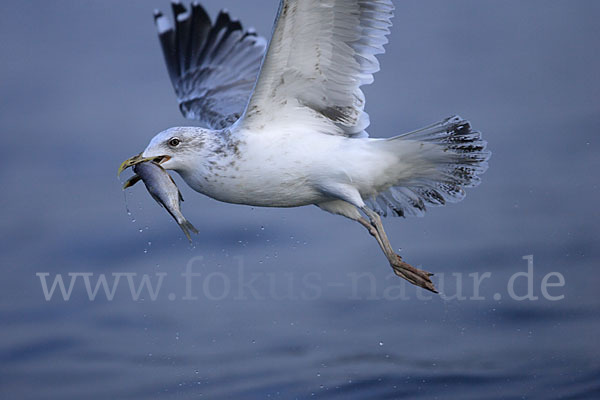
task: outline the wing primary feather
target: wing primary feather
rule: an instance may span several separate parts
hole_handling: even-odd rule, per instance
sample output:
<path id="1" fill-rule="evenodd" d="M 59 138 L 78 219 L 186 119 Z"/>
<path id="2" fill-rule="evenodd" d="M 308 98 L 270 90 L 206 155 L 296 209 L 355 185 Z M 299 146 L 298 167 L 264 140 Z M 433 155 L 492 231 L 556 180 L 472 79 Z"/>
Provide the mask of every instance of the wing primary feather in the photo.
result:
<path id="1" fill-rule="evenodd" d="M 253 30 L 244 31 L 241 23 L 231 18 L 226 10 L 222 10 L 213 23 L 203 7 L 194 1 L 188 9 L 179 1 L 174 1 L 171 6 L 174 19 L 174 25 L 159 11 L 155 12 L 154 18 L 168 71 L 182 112 L 186 118 L 199 120 L 211 129 L 223 129 L 235 122 L 245 109 L 253 89 L 261 65 L 267 42 Z"/>
<path id="2" fill-rule="evenodd" d="M 184 5 L 178 0 L 175 0 L 171 2 L 172 11 L 175 16 L 176 17 L 181 14 L 185 13 L 187 11 Z"/>
<path id="3" fill-rule="evenodd" d="M 159 38 L 170 79 L 174 85 L 179 75 L 178 61 L 176 57 L 175 44 L 175 34 L 172 26 L 168 19 L 159 11 L 155 11 L 154 16 L 156 26 L 159 33 Z"/>
<path id="4" fill-rule="evenodd" d="M 192 6 L 191 22 L 190 31 L 189 52 L 191 60 L 191 67 L 197 67 L 199 60 L 201 49 L 205 46 L 207 35 L 211 28 L 211 22 L 210 18 L 204 9 L 198 3 L 194 2 Z"/>
<path id="5" fill-rule="evenodd" d="M 231 21 L 229 15 L 226 11 L 222 10 L 219 14 L 210 32 L 203 50 L 201 54 L 201 58 L 209 57 L 213 50 L 218 44 L 219 37 L 226 28 Z"/>
<path id="6" fill-rule="evenodd" d="M 211 52 L 210 56 L 213 61 L 220 64 L 224 59 L 228 57 L 233 49 L 237 43 L 243 36 L 241 24 L 237 21 L 232 21 L 226 28 L 223 33 L 218 43 Z"/>
<path id="7" fill-rule="evenodd" d="M 179 62 L 179 69 L 181 74 L 184 74 L 186 70 L 188 70 L 190 66 L 190 59 L 187 51 L 190 38 L 190 17 L 184 5 L 177 1 L 173 1 L 172 4 L 172 9 L 174 16 L 175 27 L 176 57 Z"/>

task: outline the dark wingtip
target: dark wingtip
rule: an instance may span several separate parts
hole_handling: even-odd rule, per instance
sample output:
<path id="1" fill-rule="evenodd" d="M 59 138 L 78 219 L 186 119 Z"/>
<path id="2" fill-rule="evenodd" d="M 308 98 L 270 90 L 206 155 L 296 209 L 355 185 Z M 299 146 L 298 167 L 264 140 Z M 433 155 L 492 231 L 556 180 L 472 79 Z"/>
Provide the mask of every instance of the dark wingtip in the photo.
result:
<path id="1" fill-rule="evenodd" d="M 171 3 L 171 5 L 173 13 L 175 16 L 176 17 L 181 14 L 186 12 L 187 11 L 184 5 L 178 0 L 173 0 Z"/>
<path id="2" fill-rule="evenodd" d="M 204 24 L 208 24 L 210 28 L 211 24 L 212 25 L 210 17 L 206 11 L 203 6 L 196 2 L 191 3 L 191 10 L 192 20 L 196 22 L 193 23 Z"/>
<path id="3" fill-rule="evenodd" d="M 243 30 L 243 28 L 240 21 L 236 19 L 237 20 L 231 20 L 229 27 L 230 30 L 234 31 L 239 30 Z"/>
<path id="4" fill-rule="evenodd" d="M 231 22 L 231 18 L 228 10 L 226 9 L 222 9 L 219 13 L 215 21 L 215 26 L 219 26 L 220 27 L 224 25 L 228 24 Z"/>

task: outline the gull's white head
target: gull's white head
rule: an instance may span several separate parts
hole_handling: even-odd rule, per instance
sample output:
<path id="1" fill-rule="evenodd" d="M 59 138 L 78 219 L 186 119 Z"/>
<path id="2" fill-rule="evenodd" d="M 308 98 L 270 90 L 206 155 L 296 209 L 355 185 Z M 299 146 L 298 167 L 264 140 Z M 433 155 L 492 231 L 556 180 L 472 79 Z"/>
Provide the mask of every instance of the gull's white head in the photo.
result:
<path id="1" fill-rule="evenodd" d="M 206 141 L 206 131 L 200 128 L 192 127 L 178 127 L 168 129 L 158 134 L 154 137 L 141 155 L 145 159 L 149 158 L 153 159 L 166 169 L 178 171 L 182 171 L 194 164 L 194 160 L 201 155 L 203 146 Z"/>
<path id="2" fill-rule="evenodd" d="M 125 161 L 119 169 L 119 173 L 125 169 L 141 162 L 153 161 L 159 164 L 165 169 L 174 170 L 180 173 L 185 173 L 186 169 L 193 168 L 194 166 L 202 156 L 210 131 L 196 127 L 176 127 L 168 129 L 157 134 L 150 142 L 143 152 Z"/>

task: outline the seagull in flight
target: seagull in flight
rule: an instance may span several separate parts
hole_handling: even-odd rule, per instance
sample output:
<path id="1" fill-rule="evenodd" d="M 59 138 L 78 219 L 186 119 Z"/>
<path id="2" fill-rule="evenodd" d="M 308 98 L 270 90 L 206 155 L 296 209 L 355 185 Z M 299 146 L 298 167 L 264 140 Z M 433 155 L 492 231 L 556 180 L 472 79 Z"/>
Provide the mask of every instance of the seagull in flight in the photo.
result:
<path id="1" fill-rule="evenodd" d="M 487 169 L 488 152 L 479 132 L 472 129 L 469 122 L 456 115 L 416 131 L 388 138 L 370 138 L 366 131 L 369 121 L 361 86 L 372 83 L 379 66 L 376 55 L 384 52 L 394 8 L 391 0 L 281 0 L 270 43 L 222 11 L 212 23 L 204 8 L 194 2 L 188 11 L 180 2 L 173 2 L 174 25 L 161 12 L 155 11 L 155 20 L 167 67 L 181 110 L 185 117 L 199 121 L 202 126 L 174 127 L 158 133 L 143 152 L 125 161 L 120 170 L 150 160 L 167 170 L 174 170 L 194 190 L 219 201 L 261 207 L 294 207 L 314 205 L 325 211 L 346 217 L 359 223 L 374 237 L 396 275 L 420 287 L 436 292 L 429 272 L 413 267 L 395 253 L 382 224 L 381 216 L 421 216 L 429 205 L 442 205 L 464 199 L 464 189 L 479 184 L 479 176 Z"/>

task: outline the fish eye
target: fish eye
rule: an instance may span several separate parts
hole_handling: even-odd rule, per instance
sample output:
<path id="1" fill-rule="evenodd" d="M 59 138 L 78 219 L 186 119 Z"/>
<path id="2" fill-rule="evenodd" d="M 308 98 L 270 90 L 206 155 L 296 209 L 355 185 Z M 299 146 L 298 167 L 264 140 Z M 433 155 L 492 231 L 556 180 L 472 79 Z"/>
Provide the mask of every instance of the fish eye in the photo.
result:
<path id="1" fill-rule="evenodd" d="M 169 139 L 168 144 L 172 147 L 177 147 L 181 142 L 179 138 L 175 137 Z"/>

